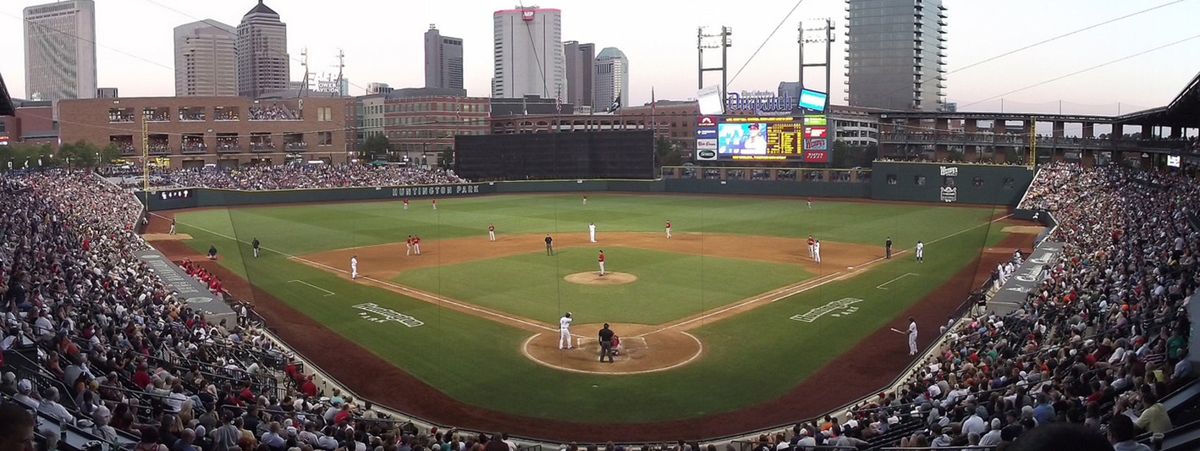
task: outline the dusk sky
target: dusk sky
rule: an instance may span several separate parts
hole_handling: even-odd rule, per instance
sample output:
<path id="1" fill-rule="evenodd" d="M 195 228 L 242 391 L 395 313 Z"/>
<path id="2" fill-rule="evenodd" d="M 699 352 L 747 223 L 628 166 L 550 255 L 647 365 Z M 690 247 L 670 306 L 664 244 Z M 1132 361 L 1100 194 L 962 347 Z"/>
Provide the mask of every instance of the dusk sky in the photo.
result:
<path id="1" fill-rule="evenodd" d="M 1200 30 L 1194 24 L 1200 13 L 1200 0 L 1111 1 L 1107 0 L 1005 1 L 948 0 L 948 101 L 957 102 L 960 110 L 999 111 L 1002 95 L 1006 111 L 1056 112 L 1061 99 L 1063 112 L 1107 114 L 1123 113 L 1166 104 L 1200 71 Z M 789 0 L 742 2 L 691 0 L 585 2 L 562 0 L 538 5 L 563 10 L 563 39 L 619 48 L 630 58 L 631 104 L 649 102 L 652 86 L 658 99 L 686 99 L 696 97 L 696 26 L 731 26 L 735 31 L 729 57 L 731 90 L 775 90 L 779 82 L 796 80 L 796 28 L 798 20 L 833 17 L 839 29 L 833 52 L 833 103 L 844 104 L 844 1 L 805 0 L 736 79 L 732 77 L 795 4 Z M 351 95 L 361 95 L 369 82 L 385 82 L 396 88 L 423 86 L 423 34 L 432 23 L 445 35 L 464 38 L 466 87 L 470 96 L 488 96 L 492 65 L 492 11 L 514 7 L 514 1 L 452 0 L 421 2 L 373 0 L 266 0 L 287 25 L 293 80 L 301 79 L 300 52 L 307 46 L 311 72 L 334 72 L 338 48 L 346 53 L 345 76 L 351 80 Z M 97 0 L 98 86 L 119 88 L 122 97 L 174 95 L 172 28 L 207 17 L 236 26 L 255 0 Z M 0 5 L 0 70 L 13 97 L 24 97 L 22 9 L 37 1 L 5 0 Z M 1159 5 L 1167 6 L 1040 45 L 981 65 L 958 69 L 1033 43 Z M 1174 45 L 1028 89 L 1022 88 L 1179 41 Z M 706 85 L 718 80 L 719 74 L 710 73 Z M 810 81 L 823 78 L 813 69 Z M 813 54 L 824 50 L 812 45 Z"/>

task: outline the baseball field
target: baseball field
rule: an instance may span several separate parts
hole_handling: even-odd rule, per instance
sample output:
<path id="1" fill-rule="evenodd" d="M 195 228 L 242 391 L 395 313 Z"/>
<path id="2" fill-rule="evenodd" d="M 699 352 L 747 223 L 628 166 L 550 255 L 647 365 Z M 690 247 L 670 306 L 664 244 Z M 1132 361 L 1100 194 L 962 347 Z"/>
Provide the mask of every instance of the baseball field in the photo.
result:
<path id="1" fill-rule="evenodd" d="M 893 378 L 909 361 L 906 338 L 889 329 L 906 329 L 908 316 L 917 317 L 922 348 L 988 269 L 1028 242 L 1000 208 L 818 200 L 809 207 L 803 199 L 604 194 L 590 196 L 585 206 L 579 194 L 490 196 L 439 200 L 436 211 L 427 200 L 413 200 L 406 211 L 399 201 L 203 209 L 176 213 L 179 236 L 147 235 L 154 245 L 173 258 L 198 259 L 213 244 L 221 254 L 214 268 L 234 293 L 249 299 L 290 344 L 365 398 L 433 420 L 531 434 L 610 437 L 616 429 L 646 440 L 659 433 L 713 435 L 792 421 L 867 395 Z M 621 338 L 622 351 L 613 363 L 599 363 L 596 330 L 608 322 Z M 559 318 L 569 310 L 573 317 L 571 350 L 559 350 Z M 810 234 L 821 243 L 821 263 L 810 257 L 806 240 Z M 406 256 L 408 235 L 420 236 L 422 254 Z M 925 263 L 916 262 L 912 250 L 919 239 L 925 243 Z M 608 276 L 598 277 L 597 255 L 605 251 Z M 889 236 L 895 244 L 893 259 L 885 259 L 883 243 Z M 166 215 L 157 215 L 150 231 L 164 231 Z M 544 237 L 554 237 L 555 254 L 547 255 Z M 358 279 L 350 279 L 351 257 L 358 259 Z M 257 237 L 263 253 L 255 259 L 250 244 Z M 589 240 L 588 223 L 596 224 L 596 243 Z M 496 226 L 497 241 L 487 239 L 488 225 Z M 673 223 L 672 238 L 665 237 L 665 221 Z"/>

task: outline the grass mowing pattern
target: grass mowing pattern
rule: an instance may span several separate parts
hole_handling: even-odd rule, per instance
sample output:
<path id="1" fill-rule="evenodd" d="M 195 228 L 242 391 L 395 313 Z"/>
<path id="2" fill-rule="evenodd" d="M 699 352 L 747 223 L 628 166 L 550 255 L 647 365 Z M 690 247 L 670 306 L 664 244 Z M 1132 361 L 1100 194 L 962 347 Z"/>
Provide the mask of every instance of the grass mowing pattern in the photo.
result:
<path id="1" fill-rule="evenodd" d="M 341 279 L 267 251 L 261 259 L 250 259 L 250 248 L 191 226 L 198 226 L 248 242 L 257 235 L 267 248 L 296 253 L 399 240 L 411 230 L 440 217 L 439 237 L 478 235 L 490 221 L 538 234 L 557 216 L 560 224 L 583 213 L 565 211 L 579 203 L 576 196 L 499 196 L 443 201 L 438 214 L 417 212 L 419 201 L 404 213 L 395 202 L 199 211 L 180 215 L 180 231 L 197 238 L 188 244 L 201 253 L 213 242 L 222 250 L 222 264 L 242 274 L 264 290 L 453 397 L 467 403 L 521 415 L 584 422 L 643 422 L 685 418 L 738 409 L 781 395 L 878 328 L 897 323 L 899 313 L 942 284 L 980 253 L 981 246 L 998 241 L 1004 235 L 985 225 L 926 247 L 927 263 L 918 266 L 908 254 L 849 280 L 830 284 L 692 331 L 705 341 L 705 357 L 685 367 L 662 373 L 615 377 L 567 373 L 542 367 L 519 355 L 526 332 Z M 591 196 L 587 208 L 598 207 L 610 217 L 601 230 L 659 231 L 661 218 L 671 218 L 680 231 L 699 231 L 682 224 L 702 210 L 707 232 L 802 236 L 817 223 L 831 228 L 817 231 L 826 240 L 879 243 L 890 233 L 900 249 L 917 239 L 930 241 L 984 222 L 995 210 L 923 206 L 817 202 L 811 211 L 795 200 L 642 196 Z M 423 320 L 426 325 L 414 328 L 363 321 L 351 305 L 370 301 Z M 853 315 L 802 323 L 788 318 L 845 296 L 865 299 Z M 331 296 L 288 280 L 303 280 L 337 293 Z M 886 291 L 875 286 L 908 272 L 920 274 L 891 283 Z M 904 352 L 906 345 L 899 334 L 895 343 L 879 343 Z M 511 218 L 509 226 L 496 218 Z"/>

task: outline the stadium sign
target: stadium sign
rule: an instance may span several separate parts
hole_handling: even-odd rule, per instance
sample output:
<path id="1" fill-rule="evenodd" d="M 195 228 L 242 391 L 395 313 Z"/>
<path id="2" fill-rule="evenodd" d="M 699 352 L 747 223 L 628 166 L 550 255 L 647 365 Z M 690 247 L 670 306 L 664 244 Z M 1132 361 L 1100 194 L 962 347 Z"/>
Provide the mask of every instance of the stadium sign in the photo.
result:
<path id="1" fill-rule="evenodd" d="M 798 109 L 799 104 L 798 100 L 793 98 L 789 95 L 779 96 L 751 96 L 743 97 L 737 93 L 729 93 L 726 99 L 726 114 L 791 114 Z"/>
<path id="2" fill-rule="evenodd" d="M 957 201 L 957 188 L 953 186 L 943 186 L 940 190 L 940 201 L 948 203 Z"/>
<path id="3" fill-rule="evenodd" d="M 480 194 L 480 185 L 476 184 L 465 184 L 463 185 L 420 186 L 412 187 L 398 187 L 392 188 L 392 197 L 412 197 L 435 196 L 448 196 Z"/>
<path id="4" fill-rule="evenodd" d="M 394 310 L 381 307 L 373 303 L 361 303 L 351 307 L 364 311 L 359 313 L 360 317 L 368 321 L 377 323 L 396 322 L 410 328 L 422 326 L 423 322 L 411 316 L 400 313 Z"/>
<path id="5" fill-rule="evenodd" d="M 822 306 L 814 308 L 803 314 L 798 314 L 791 317 L 791 320 L 811 323 L 823 316 L 828 314 L 833 317 L 847 316 L 856 312 L 859 308 L 853 305 L 864 301 L 863 299 L 853 298 L 843 298 L 838 300 L 830 302 Z"/>
<path id="6" fill-rule="evenodd" d="M 940 176 L 945 176 L 954 177 L 958 176 L 958 168 L 956 167 L 939 166 L 939 170 Z"/>
<path id="7" fill-rule="evenodd" d="M 807 163 L 828 163 L 830 160 L 828 152 L 824 151 L 805 151 L 803 154 L 803 161 Z"/>

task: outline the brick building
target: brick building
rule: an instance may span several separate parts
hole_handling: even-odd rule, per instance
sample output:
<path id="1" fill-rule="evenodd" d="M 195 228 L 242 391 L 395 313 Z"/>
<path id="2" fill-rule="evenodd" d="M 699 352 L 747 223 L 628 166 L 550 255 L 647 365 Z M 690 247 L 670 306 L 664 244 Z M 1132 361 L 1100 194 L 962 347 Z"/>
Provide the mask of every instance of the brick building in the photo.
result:
<path id="1" fill-rule="evenodd" d="M 668 138 L 682 150 L 684 155 L 689 155 L 693 153 L 695 147 L 697 123 L 699 112 L 698 104 L 695 100 L 683 101 L 658 100 L 652 104 L 648 103 L 644 105 L 621 108 L 620 113 L 624 115 L 649 118 L 653 114 L 657 124 L 655 136 Z"/>
<path id="2" fill-rule="evenodd" d="M 347 140 L 347 110 L 351 103 L 346 98 L 300 98 L 268 100 L 254 100 L 242 97 L 149 97 L 143 98 L 68 100 L 58 102 L 61 142 L 88 141 L 98 146 L 117 145 L 127 160 L 141 161 L 143 117 L 147 131 L 148 152 L 152 158 L 167 158 L 172 168 L 197 167 L 209 164 L 231 167 L 249 164 L 278 164 L 290 161 L 322 160 L 334 164 L 352 159 Z"/>
<path id="3" fill-rule="evenodd" d="M 443 88 L 406 88 L 356 98 L 357 120 L 357 131 L 355 139 L 359 147 L 372 135 L 382 135 L 388 138 L 391 151 L 396 158 L 401 155 L 413 158 L 423 155 L 432 158 L 446 150 L 454 150 L 454 135 L 476 135 L 487 134 L 491 98 L 467 97 L 464 90 Z"/>
<path id="4" fill-rule="evenodd" d="M 0 116 L 0 144 L 21 144 L 37 146 L 47 144 L 56 149 L 59 143 L 57 125 L 54 120 L 52 102 L 48 101 L 31 101 L 15 100 L 11 103 L 15 106 L 12 116 Z"/>

